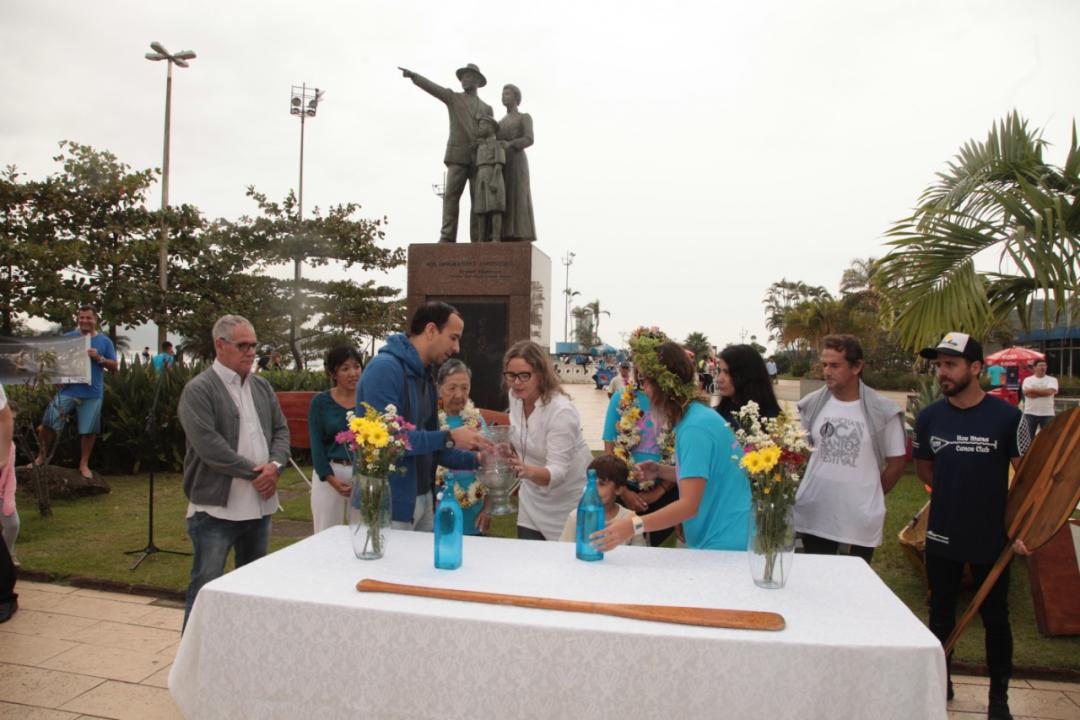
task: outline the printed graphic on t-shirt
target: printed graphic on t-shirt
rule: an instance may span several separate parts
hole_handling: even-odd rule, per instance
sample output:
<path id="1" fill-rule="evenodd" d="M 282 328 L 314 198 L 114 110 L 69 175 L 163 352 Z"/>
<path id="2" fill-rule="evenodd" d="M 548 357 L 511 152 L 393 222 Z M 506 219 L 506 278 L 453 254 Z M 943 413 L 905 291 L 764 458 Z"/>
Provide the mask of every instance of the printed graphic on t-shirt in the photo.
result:
<path id="1" fill-rule="evenodd" d="M 821 427 L 821 438 L 814 452 L 820 454 L 821 462 L 851 467 L 855 467 L 859 457 L 860 446 L 865 426 L 863 421 L 840 417 L 826 418 L 825 422 Z"/>
<path id="2" fill-rule="evenodd" d="M 998 441 L 986 437 L 975 435 L 962 435 L 958 434 L 951 440 L 934 435 L 930 436 L 930 448 L 935 455 L 942 450 L 952 446 L 954 451 L 960 453 L 971 453 L 988 454 L 998 449 Z"/>

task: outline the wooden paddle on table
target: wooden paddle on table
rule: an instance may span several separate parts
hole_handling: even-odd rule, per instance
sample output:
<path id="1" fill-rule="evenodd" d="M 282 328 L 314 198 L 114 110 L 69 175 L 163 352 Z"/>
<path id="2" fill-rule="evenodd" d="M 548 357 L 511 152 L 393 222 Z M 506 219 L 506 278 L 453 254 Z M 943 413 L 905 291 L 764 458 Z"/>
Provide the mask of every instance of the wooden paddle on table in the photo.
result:
<path id="1" fill-rule="evenodd" d="M 785 629 L 785 620 L 780 614 L 769 612 L 708 608 L 593 602 L 470 591 L 391 583 L 365 578 L 357 583 L 357 591 L 400 594 L 432 598 L 562 611 L 601 614 L 640 620 L 710 627 L 775 631 Z"/>
<path id="2" fill-rule="evenodd" d="M 1047 543 L 1068 519 L 1080 501 L 1080 407 L 1057 417 L 1037 434 L 1031 446 L 1020 462 L 1007 500 L 1005 520 L 1009 541 L 945 644 L 946 655 L 951 652 L 965 629 L 1014 555 L 1013 544 L 1017 539 L 1023 541 L 1028 550 L 1033 551 Z"/>

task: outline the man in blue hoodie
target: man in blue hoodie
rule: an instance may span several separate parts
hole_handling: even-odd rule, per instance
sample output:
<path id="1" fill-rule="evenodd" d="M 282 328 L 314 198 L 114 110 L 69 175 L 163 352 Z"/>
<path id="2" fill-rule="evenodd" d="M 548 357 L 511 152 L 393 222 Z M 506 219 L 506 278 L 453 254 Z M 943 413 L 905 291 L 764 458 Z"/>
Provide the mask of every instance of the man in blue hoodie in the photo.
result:
<path id="1" fill-rule="evenodd" d="M 476 454 L 465 451 L 478 449 L 487 444 L 481 434 L 467 426 L 448 431 L 438 430 L 437 391 L 433 371 L 458 351 L 465 323 L 455 308 L 443 302 L 428 302 L 417 309 L 410 323 L 408 334 L 394 333 L 364 370 L 356 394 L 358 414 L 362 403 L 367 403 L 381 412 L 389 405 L 394 405 L 400 415 L 417 427 L 409 433 L 411 448 L 405 455 L 402 473 L 391 475 L 392 515 L 393 527 L 431 532 L 433 524 L 433 485 L 437 465 L 458 469 L 476 469 L 478 462 Z"/>

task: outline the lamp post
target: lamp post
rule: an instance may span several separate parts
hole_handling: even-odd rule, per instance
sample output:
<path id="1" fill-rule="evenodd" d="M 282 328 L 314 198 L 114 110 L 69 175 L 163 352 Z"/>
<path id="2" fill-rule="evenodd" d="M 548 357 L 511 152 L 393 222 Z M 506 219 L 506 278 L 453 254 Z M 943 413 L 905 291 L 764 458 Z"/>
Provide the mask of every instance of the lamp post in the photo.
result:
<path id="1" fill-rule="evenodd" d="M 170 155 L 171 104 L 172 69 L 174 64 L 184 68 L 188 67 L 187 61 L 197 58 L 195 52 L 187 50 L 174 54 L 170 53 L 157 41 L 149 43 L 154 52 L 145 54 L 145 58 L 152 61 L 167 61 L 167 67 L 162 176 L 162 206 L 159 248 L 159 285 L 162 295 L 162 302 L 165 303 L 168 284 L 168 228 L 167 219 Z M 158 328 L 157 350 L 160 350 L 167 337 L 167 307 L 163 307 L 161 318 L 157 324 Z"/>
<path id="2" fill-rule="evenodd" d="M 316 117 L 318 105 L 326 92 L 315 88 L 310 92 L 306 87 L 306 82 L 299 86 L 291 86 L 290 114 L 300 118 L 300 146 L 297 223 L 298 242 L 302 242 L 303 190 L 304 162 L 304 142 L 306 117 Z M 302 305 L 301 282 L 303 255 L 298 246 L 294 259 L 294 283 L 293 312 L 290 321 L 290 346 L 297 369 L 303 368 L 297 345 L 297 319 Z"/>
<path id="3" fill-rule="evenodd" d="M 566 267 L 565 296 L 564 331 L 564 343 L 568 343 L 569 312 L 570 308 L 571 292 L 569 286 L 569 269 L 576 255 L 574 252 L 568 252 L 561 260 L 562 264 Z"/>

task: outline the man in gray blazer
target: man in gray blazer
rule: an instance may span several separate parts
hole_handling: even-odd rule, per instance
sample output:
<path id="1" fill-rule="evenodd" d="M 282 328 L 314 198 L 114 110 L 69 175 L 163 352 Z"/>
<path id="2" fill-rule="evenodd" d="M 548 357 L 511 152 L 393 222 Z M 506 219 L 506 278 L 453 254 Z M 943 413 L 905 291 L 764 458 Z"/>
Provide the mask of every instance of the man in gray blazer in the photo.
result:
<path id="1" fill-rule="evenodd" d="M 249 321 L 238 315 L 223 315 L 212 327 L 216 359 L 212 366 L 187 383 L 179 400 L 178 415 L 187 439 L 182 488 L 188 498 L 187 527 L 194 549 L 191 578 L 187 593 L 184 626 L 201 586 L 223 574 L 228 551 L 234 549 L 236 568 L 267 554 L 272 515 L 279 507 L 276 488 L 280 471 L 289 458 L 289 434 L 287 423 L 270 383 L 252 372 L 258 340 Z"/>

